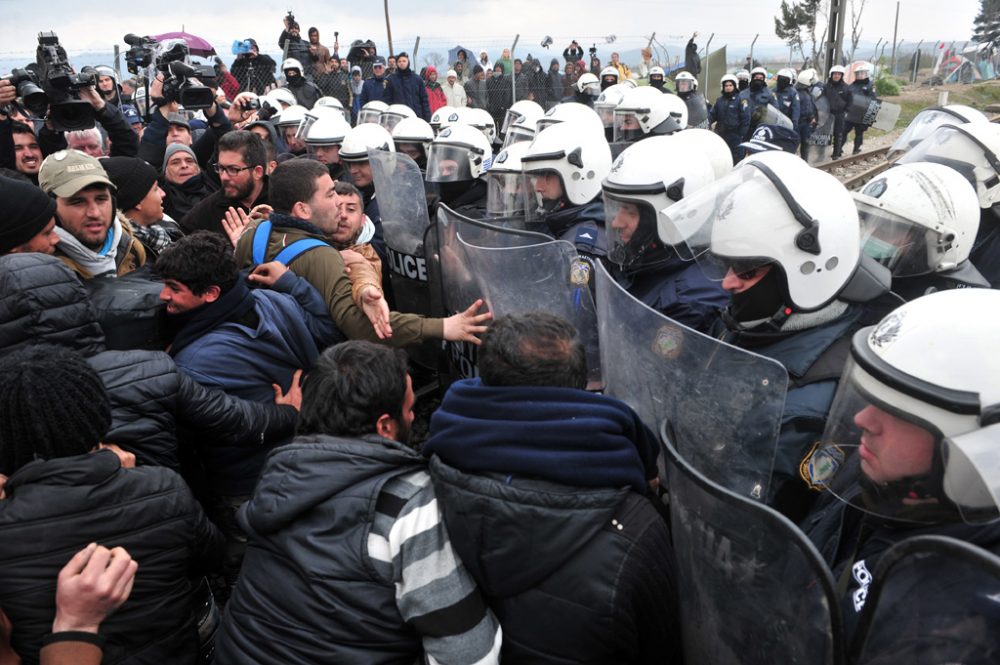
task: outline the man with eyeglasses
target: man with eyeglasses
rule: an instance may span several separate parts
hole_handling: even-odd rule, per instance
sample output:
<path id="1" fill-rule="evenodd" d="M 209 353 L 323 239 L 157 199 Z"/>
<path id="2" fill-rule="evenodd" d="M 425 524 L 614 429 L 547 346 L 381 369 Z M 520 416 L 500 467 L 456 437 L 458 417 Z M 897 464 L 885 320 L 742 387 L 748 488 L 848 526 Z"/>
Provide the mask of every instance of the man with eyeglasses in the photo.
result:
<path id="1" fill-rule="evenodd" d="M 890 274 L 861 252 L 858 213 L 846 188 L 835 178 L 809 166 L 791 153 L 771 151 L 748 157 L 732 173 L 661 211 L 659 237 L 688 257 L 694 258 L 710 280 L 718 281 L 732 298 L 709 328 L 708 334 L 734 345 L 776 360 L 788 371 L 788 389 L 767 502 L 794 520 L 804 517 L 821 490 L 810 479 L 807 466 L 823 428 L 847 358 L 851 335 L 878 311 L 877 300 L 889 292 Z"/>
<path id="2" fill-rule="evenodd" d="M 242 130 L 228 133 L 219 140 L 218 158 L 213 167 L 218 174 L 222 185 L 220 190 L 210 195 L 192 208 L 180 222 L 181 227 L 187 234 L 199 230 L 206 230 L 226 236 L 222 221 L 228 210 L 234 208 L 249 213 L 255 206 L 267 203 L 267 180 L 266 173 L 267 155 L 265 147 L 260 138 L 252 132 Z"/>

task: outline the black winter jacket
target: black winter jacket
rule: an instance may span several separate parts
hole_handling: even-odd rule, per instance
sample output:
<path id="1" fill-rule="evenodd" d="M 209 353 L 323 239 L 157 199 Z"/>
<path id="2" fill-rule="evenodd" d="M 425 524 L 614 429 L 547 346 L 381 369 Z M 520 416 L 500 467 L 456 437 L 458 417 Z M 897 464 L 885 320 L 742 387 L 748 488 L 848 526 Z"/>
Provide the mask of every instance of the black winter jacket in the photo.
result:
<path id="1" fill-rule="evenodd" d="M 201 434 L 201 438 L 222 444 L 257 446 L 291 436 L 298 416 L 293 407 L 243 401 L 216 390 L 206 389 L 181 372 L 167 353 L 150 351 L 104 351 L 104 337 L 84 287 L 70 270 L 56 259 L 40 254 L 12 254 L 0 258 L 0 349 L 11 349 L 25 344 L 45 342 L 72 348 L 84 354 L 107 388 L 112 408 L 112 425 L 105 442 L 117 444 L 137 455 L 137 463 L 179 468 L 176 427 L 181 424 Z"/>
<path id="2" fill-rule="evenodd" d="M 388 104 L 398 103 L 406 105 L 413 110 L 417 117 L 429 122 L 431 115 L 426 87 L 422 78 L 408 68 L 397 72 L 388 78 L 384 94 L 381 100 Z"/>
<path id="3" fill-rule="evenodd" d="M 680 663 L 681 647 L 678 615 L 670 600 L 676 596 L 669 529 L 650 500 L 626 488 L 579 488 L 538 480 L 462 473 L 434 456 L 429 464 L 435 490 L 454 550 L 486 596 L 503 629 L 503 664 L 559 664 Z"/>
<path id="4" fill-rule="evenodd" d="M 222 221 L 229 207 L 239 208 L 248 214 L 251 210 L 240 201 L 234 200 L 226 196 L 224 190 L 220 189 L 200 201 L 182 219 L 177 220 L 182 230 L 187 234 L 200 230 L 207 230 L 226 236 Z M 265 176 L 263 189 L 251 207 L 267 203 L 268 184 Z"/>
<path id="5" fill-rule="evenodd" d="M 5 486 L 6 498 L 0 502 L 0 604 L 13 625 L 12 644 L 26 665 L 37 664 L 41 638 L 50 632 L 55 612 L 55 592 L 58 573 L 74 554 L 92 541 L 110 548 L 122 545 L 139 564 L 132 593 L 124 605 L 101 624 L 100 633 L 106 640 L 103 664 L 147 664 L 193 663 L 198 642 L 194 619 L 193 594 L 196 580 L 218 563 L 222 549 L 222 536 L 206 518 L 184 481 L 170 469 L 148 467 L 123 470 L 116 455 L 108 450 L 90 454 L 29 463 L 12 474 Z"/>

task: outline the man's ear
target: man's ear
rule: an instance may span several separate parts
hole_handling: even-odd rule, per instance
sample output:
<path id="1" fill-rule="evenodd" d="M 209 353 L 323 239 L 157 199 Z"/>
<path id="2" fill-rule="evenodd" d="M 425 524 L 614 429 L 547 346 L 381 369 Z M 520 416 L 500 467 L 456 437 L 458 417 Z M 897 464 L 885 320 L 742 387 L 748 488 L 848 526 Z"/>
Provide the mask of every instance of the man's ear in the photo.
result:
<path id="1" fill-rule="evenodd" d="M 217 285 L 212 285 L 206 289 L 206 291 L 202 295 L 205 299 L 206 303 L 216 302 L 221 295 L 221 288 Z"/>
<path id="2" fill-rule="evenodd" d="M 263 178 L 265 173 L 265 169 L 264 166 L 257 165 L 259 166 L 254 166 L 252 170 L 253 176 L 255 180 L 259 180 Z"/>
<path id="3" fill-rule="evenodd" d="M 311 220 L 311 208 L 306 202 L 298 201 L 293 206 L 291 212 L 293 216 L 306 220 Z"/>
<path id="4" fill-rule="evenodd" d="M 396 435 L 398 431 L 398 424 L 395 419 L 386 413 L 380 416 L 376 423 L 376 433 L 384 438 L 392 440 L 396 440 Z"/>

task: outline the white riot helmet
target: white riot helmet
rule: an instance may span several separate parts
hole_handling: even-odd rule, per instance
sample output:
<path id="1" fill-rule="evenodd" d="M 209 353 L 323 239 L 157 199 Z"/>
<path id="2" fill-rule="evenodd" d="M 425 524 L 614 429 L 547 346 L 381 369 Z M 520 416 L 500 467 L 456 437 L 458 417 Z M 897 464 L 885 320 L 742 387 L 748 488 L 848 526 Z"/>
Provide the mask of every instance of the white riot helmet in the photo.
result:
<path id="1" fill-rule="evenodd" d="M 298 126 L 296 137 L 300 139 L 304 139 L 308 136 L 311 126 L 320 119 L 334 117 L 343 119 L 343 116 L 338 109 L 327 107 L 314 107 L 315 108 L 306 111 Z"/>
<path id="2" fill-rule="evenodd" d="M 282 72 L 286 72 L 290 70 L 298 70 L 300 75 L 304 74 L 303 73 L 303 69 L 301 63 L 297 59 L 293 58 L 288 58 L 282 62 Z"/>
<path id="3" fill-rule="evenodd" d="M 463 117 L 465 123 L 477 128 L 484 134 L 491 146 L 496 143 L 497 135 L 495 122 L 491 114 L 484 109 L 478 108 L 466 108 Z"/>
<path id="4" fill-rule="evenodd" d="M 487 187 L 487 216 L 493 218 L 511 218 L 528 223 L 540 221 L 539 212 L 541 201 L 532 184 L 531 178 L 523 172 L 522 158 L 530 148 L 530 142 L 520 141 L 507 146 L 495 157 L 486 177 Z"/>
<path id="5" fill-rule="evenodd" d="M 620 83 L 628 88 L 633 89 L 639 87 L 636 78 L 637 75 L 634 71 L 629 78 L 626 78 Z"/>
<path id="6" fill-rule="evenodd" d="M 403 119 L 408 118 L 416 117 L 415 112 L 408 106 L 404 104 L 391 104 L 380 114 L 378 123 L 391 132 L 395 125 Z"/>
<path id="7" fill-rule="evenodd" d="M 429 123 L 436 134 L 440 130 L 443 120 L 456 111 L 455 107 L 445 105 L 436 110 L 432 115 Z"/>
<path id="8" fill-rule="evenodd" d="M 278 88 L 269 92 L 263 97 L 263 101 L 268 102 L 270 106 L 280 112 L 284 109 L 297 104 L 297 100 L 292 92 L 286 88 Z"/>
<path id="9" fill-rule="evenodd" d="M 368 149 L 377 149 L 396 152 L 391 134 L 383 127 L 375 123 L 367 122 L 351 129 L 346 135 L 340 148 L 340 157 L 342 162 L 368 162 Z"/>
<path id="10" fill-rule="evenodd" d="M 305 141 L 309 157 L 326 164 L 335 164 L 340 162 L 339 153 L 340 147 L 351 128 L 350 124 L 338 113 L 334 115 L 316 120 L 310 127 L 305 137 Z"/>
<path id="11" fill-rule="evenodd" d="M 738 275 L 751 275 L 768 265 L 780 271 L 784 289 L 784 305 L 796 311 L 815 311 L 831 303 L 852 279 L 861 258 L 858 214 L 850 194 L 834 176 L 808 166 L 798 157 L 789 153 L 772 151 L 750 156 L 728 175 L 664 210 L 660 218 L 659 235 L 663 241 L 676 247 L 682 258 L 695 258 L 709 279 L 722 281 L 730 271 Z"/>
<path id="12" fill-rule="evenodd" d="M 829 71 L 829 75 L 832 79 L 832 75 L 839 72 L 842 76 L 846 74 L 846 67 L 839 65 L 835 65 L 830 67 Z"/>
<path id="13" fill-rule="evenodd" d="M 333 108 L 338 110 L 349 123 L 350 121 L 350 114 L 349 110 L 345 108 L 340 100 L 334 97 L 327 96 L 321 98 L 315 103 L 314 108 L 322 107 Z"/>
<path id="14" fill-rule="evenodd" d="M 854 71 L 855 79 L 865 80 L 870 78 L 874 72 L 874 66 L 872 63 L 865 61 L 860 61 L 851 67 Z"/>
<path id="15" fill-rule="evenodd" d="M 978 198 L 974 189 L 959 173 L 943 165 L 925 162 L 896 165 L 871 181 L 859 192 L 853 194 L 861 222 L 863 251 L 890 269 L 895 277 L 903 278 L 931 273 L 966 273 L 958 277 L 964 282 L 990 286 L 968 261 L 969 255 L 979 227 L 980 215 Z"/>
<path id="16" fill-rule="evenodd" d="M 777 79 L 786 78 L 789 85 L 793 84 L 796 80 L 796 74 L 794 70 L 790 68 L 783 68 L 777 72 L 776 77 Z"/>
<path id="17" fill-rule="evenodd" d="M 993 123 L 968 123 L 961 125 L 943 124 L 900 158 L 897 163 L 934 162 L 953 168 L 975 187 L 981 208 L 988 208 L 1000 200 L 1000 126 Z"/>
<path id="18" fill-rule="evenodd" d="M 601 193 L 601 183 L 610 170 L 612 160 L 610 147 L 604 137 L 603 128 L 596 128 L 593 124 L 580 121 L 566 121 L 546 128 L 538 133 L 521 160 L 525 173 L 536 175 L 554 173 L 560 177 L 564 196 L 572 205 L 582 205 L 592 201 Z"/>
<path id="19" fill-rule="evenodd" d="M 544 109 L 537 103 L 531 100 L 521 100 L 513 103 L 508 109 L 505 115 L 501 131 L 506 136 L 512 124 L 518 120 L 525 117 L 531 118 L 531 123 L 533 127 L 538 118 L 544 114 Z"/>
<path id="20" fill-rule="evenodd" d="M 381 115 L 388 107 L 387 103 L 377 100 L 368 102 L 362 106 L 358 114 L 357 124 L 373 123 L 378 124 Z"/>
<path id="21" fill-rule="evenodd" d="M 279 114 L 275 120 L 275 125 L 280 128 L 292 126 L 298 127 L 305 117 L 308 111 L 305 107 L 296 104 L 286 108 Z"/>
<path id="22" fill-rule="evenodd" d="M 989 119 L 982 113 L 974 108 L 962 105 L 949 105 L 941 107 L 932 107 L 924 109 L 917 114 L 904 131 L 894 143 L 890 149 L 890 158 L 898 157 L 916 145 L 943 124 L 960 125 L 966 123 L 988 123 Z"/>
<path id="23" fill-rule="evenodd" d="M 600 130 L 603 136 L 604 127 L 603 123 L 595 110 L 583 104 L 576 102 L 564 102 L 558 104 L 547 111 L 536 123 L 536 135 L 545 129 L 556 124 L 569 121 L 578 121 Z"/>
<path id="24" fill-rule="evenodd" d="M 526 107 L 523 113 L 515 120 L 511 122 L 507 128 L 502 148 L 505 148 L 519 142 L 530 142 L 536 134 L 536 130 L 537 120 L 544 115 L 543 109 L 538 105 L 525 99 L 526 102 L 534 105 L 538 109 Z M 523 102 L 516 102 L 515 105 L 519 104 Z"/>
<path id="25" fill-rule="evenodd" d="M 608 65 L 600 71 L 600 78 L 602 87 L 605 88 L 622 82 L 620 79 L 620 72 L 616 67 Z"/>
<path id="26" fill-rule="evenodd" d="M 601 94 L 600 81 L 597 76 L 590 72 L 585 72 L 579 77 L 574 85 L 577 92 L 589 95 L 596 98 Z"/>
<path id="27" fill-rule="evenodd" d="M 1000 516 L 1000 480 L 996 458 L 1000 441 L 1000 357 L 991 346 L 1000 334 L 1000 293 L 991 289 L 951 289 L 916 298 L 888 314 L 879 324 L 859 330 L 852 339 L 851 356 L 843 372 L 827 421 L 821 446 L 809 461 L 810 482 L 864 511 L 896 520 L 923 523 L 965 522 L 972 524 L 996 521 Z"/>
<path id="28" fill-rule="evenodd" d="M 811 86 L 817 81 L 816 73 L 816 69 L 811 69 L 806 69 L 799 73 L 797 77 L 797 83 L 804 86 Z"/>
<path id="29" fill-rule="evenodd" d="M 736 75 L 726 74 L 721 77 L 720 82 L 720 90 L 724 90 L 724 84 L 728 82 L 733 83 L 734 89 L 738 90 L 739 86 L 739 81 Z"/>
<path id="30" fill-rule="evenodd" d="M 438 131 L 442 130 L 448 127 L 460 124 L 465 125 L 470 124 L 468 112 L 472 109 L 468 107 L 462 107 L 458 108 L 452 108 L 448 114 L 439 117 L 439 122 Z"/>
<path id="31" fill-rule="evenodd" d="M 476 128 L 465 124 L 456 124 L 442 129 L 432 142 L 428 153 L 426 181 L 442 183 L 474 180 L 484 175 L 489 170 L 492 159 L 492 148 L 483 133 Z"/>
<path id="32" fill-rule="evenodd" d="M 681 155 L 703 155 L 707 158 L 713 169 L 715 180 L 720 179 L 730 172 L 733 168 L 732 152 L 722 137 L 711 130 L 699 128 L 690 128 L 672 135 L 674 149 L 679 150 Z"/>
<path id="33" fill-rule="evenodd" d="M 650 68 L 648 73 L 650 77 L 655 76 L 661 76 L 661 77 L 665 75 L 663 68 L 657 65 Z M 681 73 L 686 73 L 685 71 Z"/>
<path id="34" fill-rule="evenodd" d="M 750 79 L 752 80 L 754 76 L 759 74 L 763 76 L 764 80 L 766 81 L 768 77 L 767 69 L 761 66 L 757 66 L 750 70 Z"/>
<path id="35" fill-rule="evenodd" d="M 664 95 L 658 90 L 649 86 L 627 91 L 614 112 L 614 123 L 613 142 L 633 142 L 651 135 L 669 134 L 682 130 L 687 126 L 688 112 L 687 105 L 676 95 Z"/>
<path id="36" fill-rule="evenodd" d="M 680 71 L 675 77 L 675 86 L 677 93 L 684 93 L 696 91 L 698 87 L 697 79 L 687 71 Z M 652 75 L 652 69 L 649 74 Z"/>
<path id="37" fill-rule="evenodd" d="M 599 116 L 605 128 L 610 129 L 614 127 L 614 110 L 621 101 L 626 91 L 632 89 L 622 84 L 618 84 L 603 90 L 595 102 L 594 109 Z"/>
<path id="38" fill-rule="evenodd" d="M 733 76 L 737 83 L 737 85 L 739 81 L 749 81 L 751 77 L 750 71 L 744 69 L 740 69 L 742 70 L 737 70 Z"/>
<path id="39" fill-rule="evenodd" d="M 419 145 L 423 152 L 423 158 L 426 158 L 430 145 L 434 138 L 434 133 L 429 123 L 420 118 L 412 117 L 400 120 L 392 130 L 392 135 L 397 152 L 407 152 L 406 145 Z"/>
<path id="40" fill-rule="evenodd" d="M 681 135 L 655 136 L 628 147 L 617 157 L 602 184 L 609 249 L 608 258 L 625 270 L 672 259 L 675 254 L 660 241 L 657 232 L 659 212 L 714 181 L 715 173 L 708 159 L 703 153 L 688 151 L 675 140 Z"/>

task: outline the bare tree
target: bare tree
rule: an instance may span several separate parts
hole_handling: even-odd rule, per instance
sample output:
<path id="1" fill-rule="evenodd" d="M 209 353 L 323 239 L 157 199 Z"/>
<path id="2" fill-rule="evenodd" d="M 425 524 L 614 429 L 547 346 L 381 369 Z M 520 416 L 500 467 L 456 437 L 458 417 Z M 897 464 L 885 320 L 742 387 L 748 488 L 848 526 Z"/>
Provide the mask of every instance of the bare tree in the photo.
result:
<path id="1" fill-rule="evenodd" d="M 861 20 L 865 6 L 866 0 L 850 0 L 851 18 L 851 45 L 849 61 L 854 61 L 854 56 L 862 35 Z"/>
<path id="2" fill-rule="evenodd" d="M 424 57 L 424 63 L 425 65 L 434 67 L 435 69 L 439 69 L 442 65 L 446 59 L 438 52 L 429 52 Z"/>

